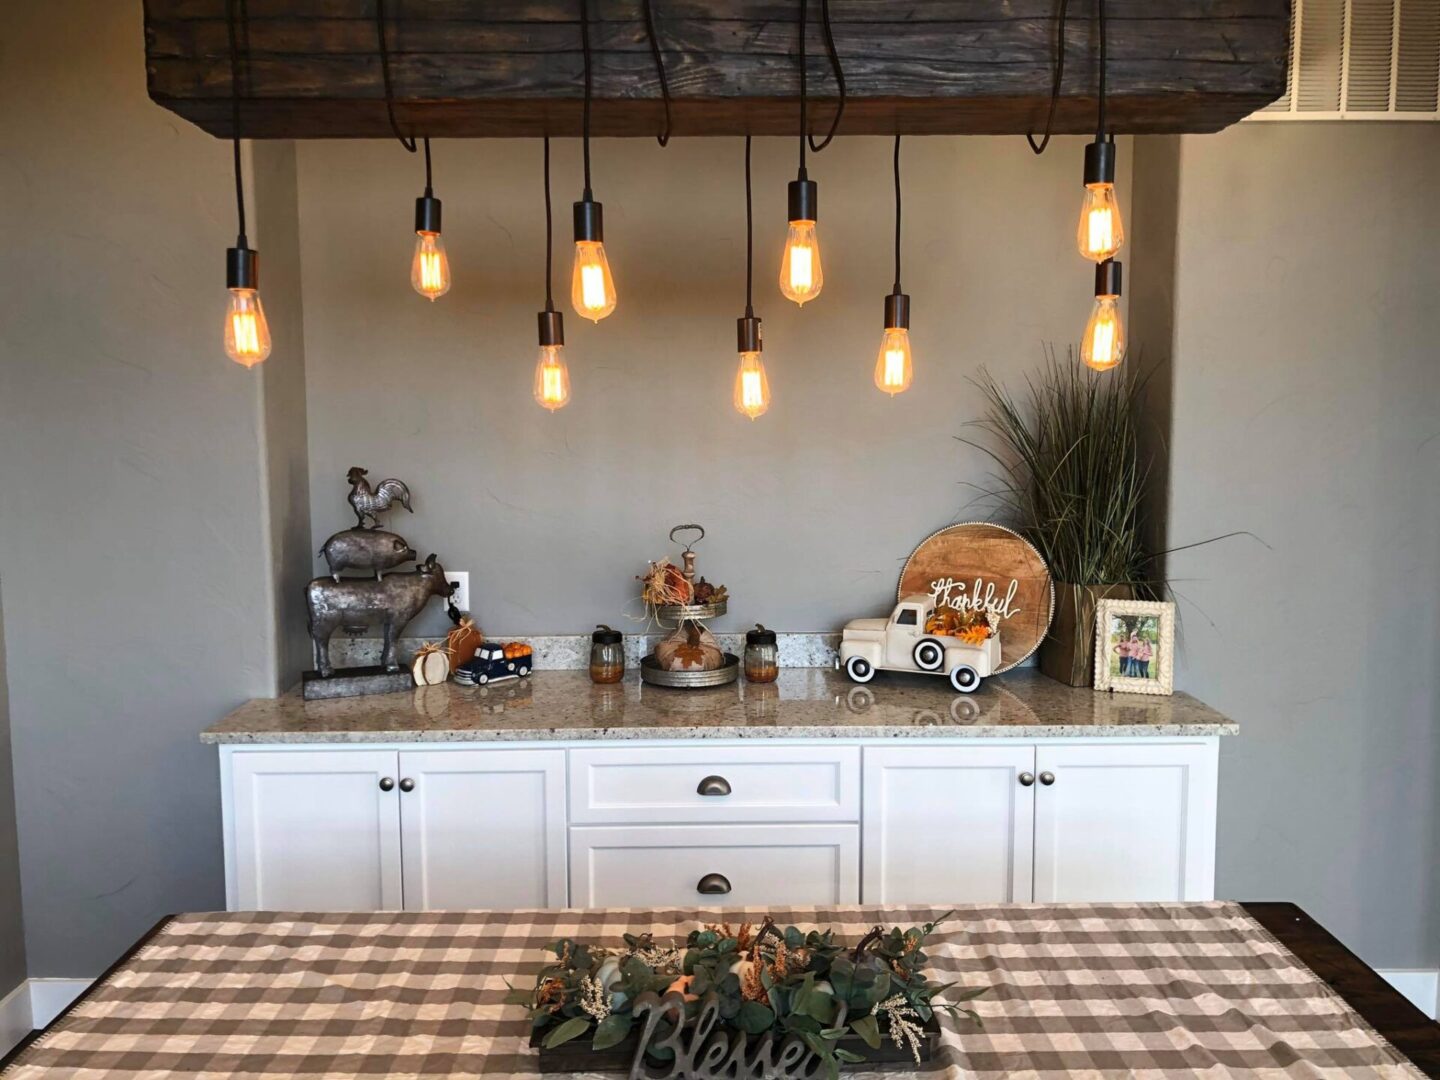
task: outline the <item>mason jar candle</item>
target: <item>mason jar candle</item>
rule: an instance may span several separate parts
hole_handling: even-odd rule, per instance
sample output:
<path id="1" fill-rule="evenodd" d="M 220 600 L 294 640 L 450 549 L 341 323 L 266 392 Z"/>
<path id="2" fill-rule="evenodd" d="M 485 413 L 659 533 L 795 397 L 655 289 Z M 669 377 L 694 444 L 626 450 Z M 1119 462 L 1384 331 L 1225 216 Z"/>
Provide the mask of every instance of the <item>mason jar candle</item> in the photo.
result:
<path id="1" fill-rule="evenodd" d="M 592 633 L 592 642 L 589 664 L 589 672 L 592 682 L 599 684 L 611 684 L 620 682 L 624 675 L 625 667 L 623 637 L 621 632 L 602 624 Z"/>
<path id="2" fill-rule="evenodd" d="M 771 683 L 777 679 L 779 670 L 777 637 L 775 632 L 757 623 L 755 629 L 747 631 L 744 655 L 744 669 L 747 680 L 752 683 Z"/>

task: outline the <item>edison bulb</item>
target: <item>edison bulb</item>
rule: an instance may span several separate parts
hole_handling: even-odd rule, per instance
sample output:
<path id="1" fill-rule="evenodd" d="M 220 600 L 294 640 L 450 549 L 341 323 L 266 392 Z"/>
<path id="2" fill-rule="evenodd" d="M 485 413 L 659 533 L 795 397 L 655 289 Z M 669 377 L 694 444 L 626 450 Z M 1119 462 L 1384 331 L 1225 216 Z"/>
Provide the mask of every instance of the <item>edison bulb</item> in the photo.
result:
<path id="1" fill-rule="evenodd" d="M 251 288 L 231 288 L 224 326 L 224 344 L 227 357 L 248 368 L 265 360 L 270 354 L 272 346 L 270 334 L 258 291 Z"/>
<path id="2" fill-rule="evenodd" d="M 885 330 L 878 353 L 874 373 L 874 381 L 877 388 L 892 395 L 905 391 L 910 387 L 913 375 L 911 352 L 907 328 L 893 327 Z"/>
<path id="3" fill-rule="evenodd" d="M 734 405 L 737 410 L 753 420 L 767 411 L 770 403 L 770 391 L 763 361 L 759 352 L 742 352 L 734 386 Z"/>
<path id="4" fill-rule="evenodd" d="M 823 285 L 823 274 L 815 220 L 796 220 L 790 222 L 780 271 L 779 283 L 782 294 L 800 306 L 819 295 Z"/>
<path id="5" fill-rule="evenodd" d="M 575 254 L 572 277 L 572 305 L 579 315 L 597 322 L 612 313 L 616 306 L 616 293 L 603 242 L 579 240 L 575 244 Z"/>
<path id="6" fill-rule="evenodd" d="M 1081 359 L 1086 366 L 1098 371 L 1104 371 L 1115 367 L 1123 361 L 1126 349 L 1126 336 L 1116 296 L 1106 295 L 1097 297 L 1085 329 L 1081 347 Z"/>
<path id="7" fill-rule="evenodd" d="M 1077 244 L 1080 254 L 1086 258 L 1098 263 L 1114 256 L 1123 245 L 1124 237 L 1123 225 L 1113 183 L 1103 182 L 1087 184 L 1077 231 Z"/>
<path id="8" fill-rule="evenodd" d="M 537 403 L 552 412 L 565 406 L 570 399 L 570 384 L 567 366 L 563 357 L 563 345 L 540 346 L 534 378 L 533 394 Z"/>
<path id="9" fill-rule="evenodd" d="M 452 286 L 447 254 L 439 232 L 418 231 L 411 268 L 411 283 L 416 292 L 432 301 L 446 294 Z"/>

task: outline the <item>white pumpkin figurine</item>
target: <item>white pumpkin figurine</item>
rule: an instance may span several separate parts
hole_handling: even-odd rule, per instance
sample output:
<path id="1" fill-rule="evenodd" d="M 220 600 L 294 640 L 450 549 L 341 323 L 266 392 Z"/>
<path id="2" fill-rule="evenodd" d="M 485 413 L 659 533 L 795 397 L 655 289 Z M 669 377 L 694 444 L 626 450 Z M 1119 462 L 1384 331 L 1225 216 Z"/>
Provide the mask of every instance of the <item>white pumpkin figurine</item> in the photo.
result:
<path id="1" fill-rule="evenodd" d="M 661 669 L 672 671 L 714 671 L 725 665 L 725 655 L 713 633 L 691 620 L 686 620 L 671 634 L 656 646 L 654 655 Z"/>
<path id="2" fill-rule="evenodd" d="M 628 995 L 622 990 L 616 988 L 620 981 L 620 966 L 621 962 L 618 956 L 613 955 L 605 958 L 596 972 L 596 980 L 609 995 L 609 1005 L 612 1012 L 619 1011 L 628 999 Z"/>
<path id="3" fill-rule="evenodd" d="M 427 644 L 418 651 L 412 663 L 412 675 L 416 686 L 431 686 L 443 684 L 450 675 L 449 657 L 443 646 L 436 644 Z"/>

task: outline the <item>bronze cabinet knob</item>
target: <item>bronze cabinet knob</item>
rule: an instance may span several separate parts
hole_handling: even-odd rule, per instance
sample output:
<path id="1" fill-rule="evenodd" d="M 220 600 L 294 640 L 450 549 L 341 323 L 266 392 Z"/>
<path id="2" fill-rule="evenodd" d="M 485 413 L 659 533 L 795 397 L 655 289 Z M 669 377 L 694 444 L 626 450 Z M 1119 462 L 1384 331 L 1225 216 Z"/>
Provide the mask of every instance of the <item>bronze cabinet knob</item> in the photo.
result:
<path id="1" fill-rule="evenodd" d="M 1018 774 L 1018 782 L 1023 786 L 1029 787 L 1033 785 L 1035 781 L 1035 775 L 1029 771 Z"/>
<path id="2" fill-rule="evenodd" d="M 387 793 L 395 788 L 395 780 L 390 777 L 382 777 L 379 782 L 379 789 Z"/>
<path id="3" fill-rule="evenodd" d="M 730 893 L 732 889 L 731 883 L 724 875 L 716 873 L 709 873 L 702 877 L 697 884 L 697 892 L 704 895 L 721 895 Z"/>
<path id="4" fill-rule="evenodd" d="M 701 780 L 697 788 L 697 793 L 702 796 L 721 797 L 730 795 L 732 791 L 731 785 L 724 777 L 717 775 L 710 775 Z"/>
<path id="5" fill-rule="evenodd" d="M 403 778 L 400 782 L 399 786 L 401 791 L 407 793 L 413 791 L 416 785 L 414 780 L 410 778 Z"/>
<path id="6" fill-rule="evenodd" d="M 1046 771 L 1041 773 L 1039 777 L 1041 784 L 1047 786 L 1054 785 L 1056 778 L 1052 772 Z"/>

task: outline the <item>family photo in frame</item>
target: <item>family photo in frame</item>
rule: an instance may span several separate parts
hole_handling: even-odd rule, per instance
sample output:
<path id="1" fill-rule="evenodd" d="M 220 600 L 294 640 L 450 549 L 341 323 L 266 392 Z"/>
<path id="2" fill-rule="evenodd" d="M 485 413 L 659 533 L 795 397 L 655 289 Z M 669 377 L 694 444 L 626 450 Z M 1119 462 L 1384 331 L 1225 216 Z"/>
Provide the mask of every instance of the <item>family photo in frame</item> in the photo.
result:
<path id="1" fill-rule="evenodd" d="M 1169 602 L 1104 599 L 1097 604 L 1096 624 L 1095 689 L 1119 692 L 1168 695 L 1173 693 L 1175 605 Z"/>

